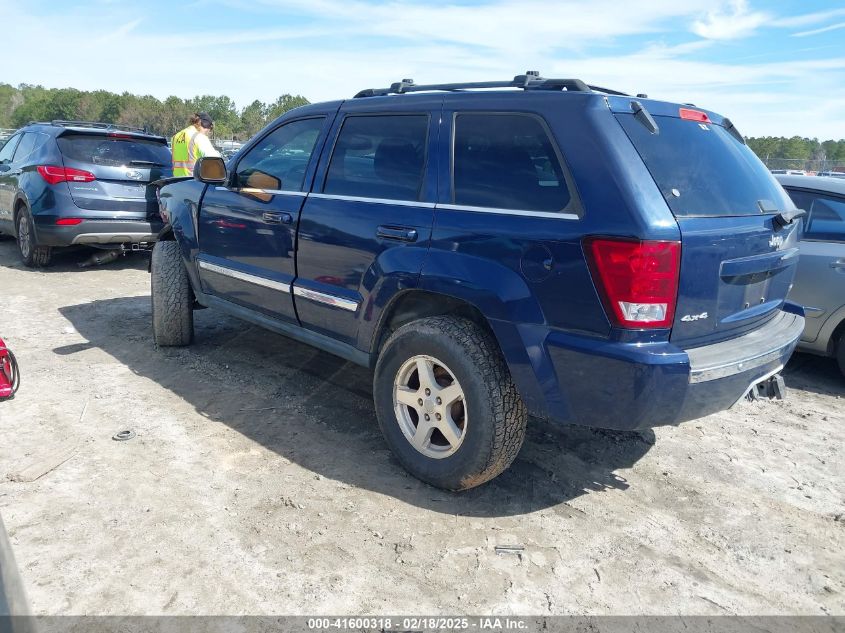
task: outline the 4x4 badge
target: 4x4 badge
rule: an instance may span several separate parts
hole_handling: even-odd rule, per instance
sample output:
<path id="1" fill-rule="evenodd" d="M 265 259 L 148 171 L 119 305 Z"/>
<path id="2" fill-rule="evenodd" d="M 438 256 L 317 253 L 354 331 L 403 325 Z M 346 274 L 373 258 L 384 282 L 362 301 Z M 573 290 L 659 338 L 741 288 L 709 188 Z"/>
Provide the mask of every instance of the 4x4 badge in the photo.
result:
<path id="1" fill-rule="evenodd" d="M 686 315 L 681 318 L 681 321 L 686 322 L 692 322 L 707 319 L 709 315 L 707 312 L 702 312 L 704 313 L 693 315 Z"/>
<path id="2" fill-rule="evenodd" d="M 777 249 L 783 246 L 784 240 L 783 236 L 777 235 L 773 235 L 769 241 L 769 245 L 774 248 Z"/>

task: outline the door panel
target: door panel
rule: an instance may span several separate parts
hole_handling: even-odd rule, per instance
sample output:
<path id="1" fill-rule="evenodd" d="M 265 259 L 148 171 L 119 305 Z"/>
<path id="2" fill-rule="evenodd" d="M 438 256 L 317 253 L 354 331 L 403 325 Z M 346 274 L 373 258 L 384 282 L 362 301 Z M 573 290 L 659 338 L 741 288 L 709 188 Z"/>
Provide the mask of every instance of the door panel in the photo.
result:
<path id="1" fill-rule="evenodd" d="M 845 243 L 804 240 L 800 244 L 800 259 L 793 289 L 790 295 L 790 299 L 804 306 L 806 314 L 805 330 L 802 339 L 810 342 L 815 341 L 822 326 L 829 316 L 845 305 Z"/>
<path id="2" fill-rule="evenodd" d="M 199 244 L 199 274 L 205 292 L 286 321 L 297 321 L 290 290 L 296 274 L 295 257 L 296 229 L 305 195 L 304 191 L 314 149 L 327 130 L 328 124 L 325 115 L 289 121 L 272 130 L 248 148 L 237 161 L 227 187 L 207 187 L 198 220 Z"/>
<path id="3" fill-rule="evenodd" d="M 829 317 L 845 305 L 845 197 L 827 192 L 787 188 L 787 192 L 798 207 L 808 211 L 804 221 L 805 234 L 800 244 L 800 260 L 794 285 L 789 298 L 805 307 L 806 319 L 805 330 L 802 340 L 809 342 L 816 341 L 822 328 Z"/>
<path id="4" fill-rule="evenodd" d="M 386 281 L 404 288 L 416 286 L 429 245 L 437 192 L 436 171 L 429 162 L 429 148 L 439 129 L 439 117 L 442 97 L 414 103 L 415 112 L 380 114 L 370 105 L 357 102 L 346 104 L 330 138 L 338 137 L 331 152 L 322 158 L 319 171 L 326 176 L 314 185 L 316 193 L 309 194 L 301 216 L 297 250 L 297 277 L 294 290 L 297 313 L 303 326 L 351 344 L 356 344 L 360 322 L 375 320 L 383 307 L 375 304 L 378 292 Z"/>

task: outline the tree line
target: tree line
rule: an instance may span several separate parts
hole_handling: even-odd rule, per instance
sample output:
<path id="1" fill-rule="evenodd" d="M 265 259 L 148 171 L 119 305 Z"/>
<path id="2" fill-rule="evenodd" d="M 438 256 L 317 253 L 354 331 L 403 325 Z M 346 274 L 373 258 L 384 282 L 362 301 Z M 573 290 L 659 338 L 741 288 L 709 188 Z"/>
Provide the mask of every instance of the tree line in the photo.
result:
<path id="1" fill-rule="evenodd" d="M 845 139 L 820 141 L 815 138 L 803 138 L 798 136 L 788 137 L 769 137 L 747 138 L 748 144 L 758 156 L 770 167 L 779 166 L 779 163 L 789 163 L 792 167 L 810 169 L 826 163 L 831 169 L 836 166 L 845 167 Z"/>
<path id="2" fill-rule="evenodd" d="M 56 119 L 98 121 L 146 128 L 151 132 L 168 136 L 185 127 L 191 114 L 202 111 L 207 112 L 215 122 L 215 137 L 247 140 L 269 122 L 290 109 L 310 103 L 304 96 L 284 94 L 270 104 L 257 100 L 240 109 L 229 96 L 202 95 L 189 99 L 171 96 L 162 101 L 150 95 L 140 96 L 126 92 L 118 94 L 102 90 L 94 91 L 82 91 L 70 88 L 50 89 L 35 85 L 23 84 L 16 86 L 0 83 L 0 128 L 17 128 L 31 121 L 47 121 Z M 791 167 L 812 169 L 816 165 L 845 166 L 845 139 L 822 141 L 794 136 L 747 138 L 748 145 L 771 167 L 786 160 Z"/>
<path id="3" fill-rule="evenodd" d="M 141 96 L 128 93 L 117 94 L 103 90 L 83 91 L 70 88 L 48 89 L 41 86 L 23 84 L 16 86 L 0 83 L 0 128 L 17 128 L 31 121 L 71 120 L 96 121 L 146 128 L 153 133 L 170 136 L 187 126 L 190 115 L 196 112 L 207 112 L 215 122 L 215 137 L 246 140 L 260 130 L 265 124 L 291 109 L 310 103 L 304 96 L 284 94 L 270 104 L 257 100 L 240 109 L 233 100 L 226 96 L 201 95 L 188 100 L 173 95 L 162 101 L 150 95 Z"/>

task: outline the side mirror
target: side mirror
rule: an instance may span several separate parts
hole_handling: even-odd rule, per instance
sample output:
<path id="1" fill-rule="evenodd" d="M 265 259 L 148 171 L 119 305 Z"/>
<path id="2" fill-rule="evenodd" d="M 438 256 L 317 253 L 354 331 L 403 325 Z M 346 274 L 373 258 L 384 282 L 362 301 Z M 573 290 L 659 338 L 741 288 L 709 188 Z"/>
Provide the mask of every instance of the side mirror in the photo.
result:
<path id="1" fill-rule="evenodd" d="M 203 157 L 198 160 L 195 166 L 194 173 L 194 178 L 202 182 L 209 184 L 221 185 L 225 183 L 227 179 L 227 172 L 225 163 L 223 159 L 219 157 Z"/>

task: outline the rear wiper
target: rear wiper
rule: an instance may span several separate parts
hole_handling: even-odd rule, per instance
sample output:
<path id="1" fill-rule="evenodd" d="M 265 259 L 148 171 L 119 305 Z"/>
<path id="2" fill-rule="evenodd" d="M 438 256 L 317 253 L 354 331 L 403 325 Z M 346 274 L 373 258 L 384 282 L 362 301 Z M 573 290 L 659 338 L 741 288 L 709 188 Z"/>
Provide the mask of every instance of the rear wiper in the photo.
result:
<path id="1" fill-rule="evenodd" d="M 796 208 L 780 211 L 777 206 L 771 200 L 763 199 L 756 201 L 762 213 L 775 213 L 774 222 L 777 227 L 784 227 L 789 225 L 799 218 L 808 214 L 805 210 Z"/>
<path id="2" fill-rule="evenodd" d="M 129 162 L 129 165 L 138 166 L 144 165 L 147 166 L 163 167 L 168 165 L 160 163 L 151 161 L 143 160 L 133 160 Z"/>
<path id="3" fill-rule="evenodd" d="M 644 108 L 640 102 L 636 101 L 631 101 L 630 105 L 636 120 L 640 122 L 651 134 L 659 134 L 659 128 L 656 122 L 650 113 Z"/>
<path id="4" fill-rule="evenodd" d="M 789 225 L 799 218 L 808 214 L 804 209 L 794 209 L 783 211 L 774 217 L 774 223 L 779 226 L 784 227 Z"/>

